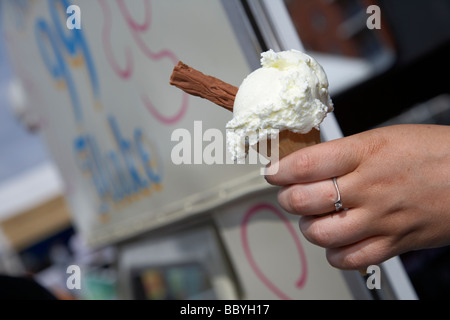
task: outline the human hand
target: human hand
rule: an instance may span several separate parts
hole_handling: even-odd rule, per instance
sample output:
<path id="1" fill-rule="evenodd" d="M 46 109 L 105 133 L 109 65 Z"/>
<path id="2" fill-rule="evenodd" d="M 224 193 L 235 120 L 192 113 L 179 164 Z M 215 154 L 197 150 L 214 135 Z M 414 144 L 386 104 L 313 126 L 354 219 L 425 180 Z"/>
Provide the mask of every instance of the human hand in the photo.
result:
<path id="1" fill-rule="evenodd" d="M 399 125 L 376 129 L 340 139 L 323 143 L 297 151 L 280 160 L 276 173 L 272 174 L 269 165 L 266 178 L 269 183 L 282 187 L 278 195 L 278 201 L 287 212 L 301 216 L 299 224 L 301 230 L 307 240 L 326 249 L 326 256 L 331 265 L 338 268 L 359 270 L 373 264 L 378 264 L 396 255 L 413 250 L 450 245 L 450 127 L 433 125 Z M 337 194 L 332 178 L 336 177 L 345 211 L 335 212 L 334 203 L 337 199 Z"/>

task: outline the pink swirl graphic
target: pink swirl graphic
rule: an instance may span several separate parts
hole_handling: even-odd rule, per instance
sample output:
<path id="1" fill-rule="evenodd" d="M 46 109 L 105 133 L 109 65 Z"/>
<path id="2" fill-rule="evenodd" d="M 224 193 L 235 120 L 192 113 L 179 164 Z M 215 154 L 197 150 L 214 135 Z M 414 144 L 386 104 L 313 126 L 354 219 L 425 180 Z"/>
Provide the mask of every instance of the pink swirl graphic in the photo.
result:
<path id="1" fill-rule="evenodd" d="M 263 210 L 267 210 L 273 213 L 282 220 L 288 231 L 295 243 L 300 259 L 302 269 L 300 277 L 295 284 L 296 288 L 300 289 L 305 285 L 307 277 L 307 260 L 301 243 L 299 237 L 290 223 L 283 213 L 274 206 L 266 203 L 262 203 L 252 207 L 245 215 L 241 227 L 241 240 L 246 257 L 251 267 L 260 280 L 276 295 L 283 300 L 288 300 L 292 299 L 281 290 L 261 271 L 252 254 L 249 243 L 248 236 L 248 231 L 247 231 L 249 222 L 252 216 Z"/>
<path id="2" fill-rule="evenodd" d="M 147 31 L 150 27 L 151 19 L 151 8 L 149 0 L 144 2 L 145 8 L 145 19 L 143 23 L 142 24 L 138 24 L 131 16 L 125 5 L 124 0 L 117 0 L 118 5 L 127 23 L 133 30 L 143 32 Z"/>
<path id="3" fill-rule="evenodd" d="M 118 7 L 131 30 L 131 33 L 140 50 L 151 60 L 157 61 L 163 59 L 168 59 L 175 65 L 178 61 L 178 59 L 172 51 L 166 49 L 155 53 L 147 47 L 140 34 L 146 32 L 150 29 L 151 21 L 151 5 L 149 0 L 144 1 L 145 7 L 145 18 L 144 22 L 140 24 L 133 19 L 126 6 L 124 0 L 117 0 Z M 164 124 L 169 125 L 179 122 L 184 116 L 188 107 L 188 95 L 183 92 L 182 95 L 182 102 L 179 110 L 174 116 L 166 116 L 161 113 L 160 112 L 146 95 L 142 95 L 142 101 L 151 114 L 159 121 Z"/>
<path id="4" fill-rule="evenodd" d="M 130 78 L 133 72 L 133 60 L 130 49 L 127 46 L 126 51 L 126 64 L 125 68 L 121 68 L 117 62 L 112 51 L 110 40 L 111 39 L 112 19 L 111 12 L 109 7 L 105 0 L 99 0 L 102 10 L 104 14 L 104 26 L 102 32 L 102 41 L 106 57 L 111 66 L 113 70 L 120 78 L 125 79 Z"/>
<path id="5" fill-rule="evenodd" d="M 171 125 L 181 121 L 186 111 L 187 111 L 188 103 L 189 98 L 187 94 L 183 94 L 182 97 L 182 102 L 180 111 L 173 116 L 165 116 L 161 114 L 146 95 L 142 95 L 141 99 L 148 110 L 152 115 L 152 116 L 160 122 L 165 124 L 167 125 Z"/>

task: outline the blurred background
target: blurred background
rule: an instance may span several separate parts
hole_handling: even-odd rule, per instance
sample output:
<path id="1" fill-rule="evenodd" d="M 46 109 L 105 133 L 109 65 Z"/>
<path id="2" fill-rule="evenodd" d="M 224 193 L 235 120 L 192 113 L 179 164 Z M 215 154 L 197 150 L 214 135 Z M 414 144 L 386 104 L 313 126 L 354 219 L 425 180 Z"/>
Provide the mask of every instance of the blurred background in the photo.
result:
<path id="1" fill-rule="evenodd" d="M 210 279 L 210 268 L 192 261 L 166 264 L 166 260 L 146 267 L 145 263 L 132 265 L 143 255 L 158 255 L 168 244 L 181 219 L 153 228 L 158 240 L 147 242 L 139 238 L 141 230 L 91 246 L 86 241 L 86 232 L 79 232 L 80 223 L 75 218 L 82 206 L 73 206 L 72 185 L 66 182 L 71 178 L 51 144 L 45 131 L 54 119 L 42 117 L 51 106 L 35 106 L 52 100 L 47 98 L 48 91 L 41 91 L 40 82 L 51 82 L 37 69 L 32 74 L 30 65 L 42 64 L 35 44 L 27 43 L 34 52 L 30 62 L 13 54 L 27 36 L 28 21 L 37 15 L 50 16 L 46 1 L 16 1 L 0 0 L 0 28 L 4 41 L 0 41 L 0 273 L 34 279 L 61 299 L 116 299 L 125 297 L 137 299 L 204 298 L 208 299 L 220 297 Z M 344 136 L 381 126 L 404 123 L 450 124 L 450 86 L 444 77 L 449 71 L 450 41 L 450 2 L 446 0 L 285 0 L 284 5 L 304 49 L 320 61 L 329 75 L 336 119 Z M 450 247 L 418 251 L 402 255 L 400 259 L 419 299 L 450 298 Z M 220 230 L 226 223 L 220 217 L 206 223 L 214 231 L 199 230 L 179 237 L 183 241 L 196 245 L 211 237 L 217 239 L 217 247 L 204 249 L 205 257 L 211 257 L 227 266 L 224 271 L 233 287 L 231 297 L 248 297 L 240 273 L 226 240 L 227 235 Z M 236 37 L 237 53 L 242 42 L 250 43 L 255 55 L 271 46 L 265 40 L 267 33 L 258 23 L 254 8 L 259 1 L 237 1 L 238 13 L 246 17 L 246 30 L 252 36 L 250 40 Z M 100 49 L 94 48 L 93 42 L 105 44 L 106 12 L 119 16 L 120 2 L 98 0 L 95 10 L 105 13 L 92 36 L 87 36 L 88 27 L 83 25 L 86 41 L 90 41 L 93 56 L 99 55 Z M 83 265 L 85 290 L 75 291 L 66 289 L 67 266 L 72 264 Z M 172 41 L 166 28 L 152 34 L 141 33 L 145 42 L 163 47 Z M 191 289 L 191 293 L 169 296 L 163 292 L 181 292 L 160 281 L 169 277 L 190 279 L 190 283 L 178 281 Z M 135 21 L 142 21 L 141 8 L 164 9 L 156 0 L 132 9 L 128 1 L 128 23 L 133 14 L 139 18 L 134 21 L 135 30 L 142 26 Z M 369 15 L 366 11 L 371 4 L 381 8 L 381 29 L 369 29 L 366 24 Z M 178 45 L 185 48 L 183 58 L 194 57 L 202 50 L 208 50 L 208 43 L 201 47 L 176 40 Z M 126 22 L 113 22 L 113 30 L 130 48 L 130 36 L 125 37 Z M 214 52 L 206 52 L 203 61 L 227 68 L 228 58 L 214 59 Z M 230 5 L 223 4 L 226 18 L 235 24 L 228 29 L 237 29 L 236 13 L 230 14 Z M 122 46 L 113 43 L 119 48 L 114 53 L 123 67 L 128 56 Z M 235 56 L 255 68 L 242 44 L 243 55 L 231 52 L 231 60 Z M 49 5 L 76 3 L 83 9 L 84 1 L 50 1 Z M 215 21 L 198 21 L 198 32 L 206 32 L 204 24 L 220 24 Z M 191 1 L 194 10 L 201 6 L 213 11 L 205 1 Z M 115 76 L 98 67 L 98 79 Z M 238 82 L 247 72 L 245 68 L 229 80 Z M 121 283 L 120 268 L 127 267 L 126 284 Z M 189 257 L 196 250 L 185 248 L 178 255 Z M 227 73 L 218 67 L 208 72 L 227 77 Z M 83 19 L 93 20 L 91 13 L 83 11 Z M 87 122 L 72 129 L 82 133 Z M 139 252 L 142 242 L 149 251 L 143 254 Z M 140 86 L 135 82 L 124 91 Z M 162 77 L 168 79 L 169 66 Z M 145 79 L 146 74 L 139 74 L 140 80 Z M 111 229 L 98 229 L 109 234 Z M 142 43 L 135 41 L 142 52 Z M 193 120 L 200 113 L 193 111 Z M 84 202 L 91 204 L 91 195 Z M 54 44 L 48 42 L 46 51 Z M 175 13 L 173 19 L 182 19 Z M 214 257 L 220 251 L 224 256 Z M 155 18 L 154 24 L 162 23 Z M 40 102 L 35 99 L 44 96 Z"/>

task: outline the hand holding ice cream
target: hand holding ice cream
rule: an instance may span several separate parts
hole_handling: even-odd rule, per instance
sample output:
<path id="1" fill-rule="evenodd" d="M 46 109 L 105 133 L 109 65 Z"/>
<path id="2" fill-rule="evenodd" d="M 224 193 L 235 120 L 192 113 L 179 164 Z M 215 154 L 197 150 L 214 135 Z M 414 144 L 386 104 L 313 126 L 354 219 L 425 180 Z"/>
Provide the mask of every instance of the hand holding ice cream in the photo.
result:
<path id="1" fill-rule="evenodd" d="M 280 161 L 276 174 L 267 176 L 268 183 L 283 187 L 278 196 L 279 203 L 288 212 L 301 216 L 300 229 L 308 240 L 327 249 L 327 258 L 331 265 L 343 269 L 359 269 L 366 270 L 367 266 L 378 264 L 396 255 L 413 250 L 450 245 L 450 152 L 450 127 L 433 125 L 399 125 L 372 130 L 336 140 L 322 143 L 314 147 L 300 150 Z M 336 199 L 336 192 L 330 178 L 337 176 L 343 203 L 348 210 L 335 213 L 333 203 Z"/>
<path id="2" fill-rule="evenodd" d="M 288 212 L 301 216 L 300 229 L 308 240 L 327 249 L 327 258 L 331 265 L 343 269 L 363 269 L 369 265 L 380 263 L 396 255 L 412 250 L 450 245 L 450 154 L 450 127 L 433 125 L 401 125 L 377 129 L 303 149 L 283 158 L 277 167 L 277 171 L 266 176 L 268 182 L 282 187 L 278 197 L 280 205 Z M 248 132 L 264 128 L 282 130 L 280 135 L 299 136 L 294 132 L 307 133 L 309 128 L 317 128 L 325 115 L 333 108 L 328 96 L 326 77 L 321 68 L 309 57 L 294 52 L 278 54 L 270 52 L 263 55 L 263 68 L 248 77 L 241 86 L 235 100 L 227 100 L 223 106 L 230 110 L 236 108 L 234 117 L 226 126 Z M 335 212 L 336 191 L 332 177 L 337 177 L 345 211 Z M 238 143 L 240 137 L 238 133 L 231 140 L 230 145 L 236 156 L 245 145 Z M 237 88 L 222 87 L 219 80 L 218 91 L 237 92 Z M 291 69 L 292 61 L 302 62 Z M 312 129 L 306 136 L 316 131 Z"/>

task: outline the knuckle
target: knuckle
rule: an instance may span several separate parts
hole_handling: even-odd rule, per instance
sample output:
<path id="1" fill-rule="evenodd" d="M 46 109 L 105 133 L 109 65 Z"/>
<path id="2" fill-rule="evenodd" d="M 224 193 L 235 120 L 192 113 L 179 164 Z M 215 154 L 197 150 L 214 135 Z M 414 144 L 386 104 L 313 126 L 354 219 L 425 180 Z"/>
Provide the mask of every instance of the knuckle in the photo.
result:
<path id="1" fill-rule="evenodd" d="M 357 252 L 353 252 L 344 254 L 338 250 L 327 250 L 326 255 L 329 264 L 336 268 L 344 270 L 357 270 L 362 269 L 365 265 L 365 261 L 363 256 Z"/>
<path id="2" fill-rule="evenodd" d="M 278 192 L 277 199 L 280 206 L 286 211 L 290 213 L 292 213 L 290 209 L 290 205 L 289 200 L 287 196 L 288 192 L 289 192 L 287 188 L 285 187 L 281 188 L 280 188 Z"/>
<path id="3" fill-rule="evenodd" d="M 345 255 L 342 260 L 342 266 L 346 269 L 354 270 L 362 268 L 364 265 L 363 261 L 364 261 L 363 257 L 360 255 L 356 253 L 351 253 L 346 255 Z"/>
<path id="4" fill-rule="evenodd" d="M 370 132 L 366 138 L 366 140 L 364 144 L 363 153 L 367 156 L 374 156 L 378 154 L 386 144 L 388 142 L 387 141 L 386 137 L 385 137 L 374 130 Z"/>
<path id="5" fill-rule="evenodd" d="M 300 213 L 304 212 L 307 208 L 307 200 L 304 194 L 304 193 L 299 190 L 295 189 L 294 189 L 290 192 L 289 199 L 289 204 L 292 209 L 292 211 L 296 213 Z"/>
<path id="6" fill-rule="evenodd" d="M 312 158 L 309 154 L 305 152 L 302 152 L 297 155 L 293 164 L 293 168 L 296 173 L 300 175 L 303 173 L 307 173 L 312 171 L 314 167 L 314 162 Z"/>
<path id="7" fill-rule="evenodd" d="M 320 223 L 314 222 L 304 227 L 302 231 L 306 239 L 312 243 L 321 247 L 325 248 L 332 247 L 333 245 L 333 238 L 329 231 L 324 228 Z"/>

